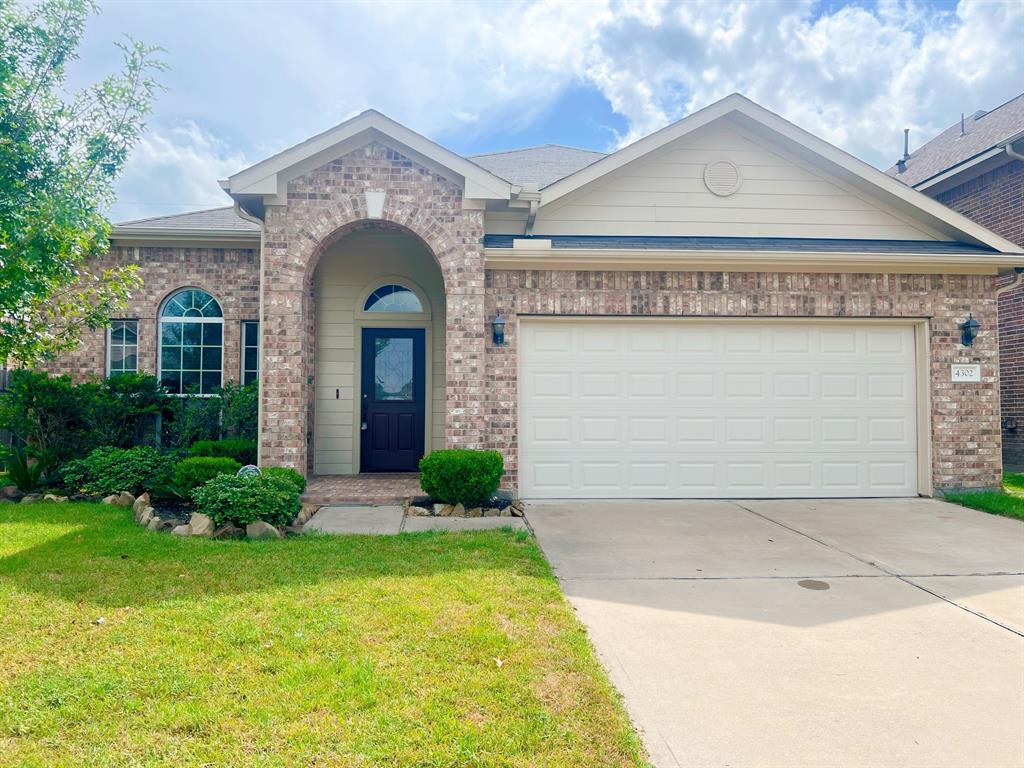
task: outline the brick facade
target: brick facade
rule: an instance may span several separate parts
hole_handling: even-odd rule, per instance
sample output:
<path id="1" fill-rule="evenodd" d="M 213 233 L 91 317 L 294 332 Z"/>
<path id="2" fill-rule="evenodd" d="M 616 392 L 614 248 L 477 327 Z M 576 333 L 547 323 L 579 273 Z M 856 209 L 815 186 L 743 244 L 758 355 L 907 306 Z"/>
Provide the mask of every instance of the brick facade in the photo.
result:
<path id="1" fill-rule="evenodd" d="M 1013 161 L 935 196 L 938 201 L 967 216 L 1024 248 L 1024 162 Z M 1008 425 L 1003 430 L 1003 457 L 1006 464 L 1024 465 L 1024 285 L 1001 295 L 999 302 L 999 337 L 1002 414 Z M 1000 281 L 1000 286 L 1009 284 L 1013 278 L 1005 275 Z"/>
<path id="2" fill-rule="evenodd" d="M 320 255 L 332 244 L 356 228 L 380 226 L 402 229 L 422 239 L 437 260 L 444 280 L 447 311 L 447 443 L 452 446 L 477 447 L 484 441 L 484 350 L 485 336 L 483 244 L 483 211 L 464 207 L 461 187 L 379 143 L 373 142 L 288 183 L 287 205 L 269 206 L 266 212 L 263 263 L 263 349 L 261 462 L 307 469 L 313 425 L 312 404 L 314 373 L 312 278 Z M 379 219 L 369 220 L 366 192 L 384 192 L 383 213 Z"/>
<path id="3" fill-rule="evenodd" d="M 490 446 L 504 453 L 509 472 L 506 482 L 514 488 L 517 468 L 517 318 L 522 315 L 705 316 L 718 317 L 868 317 L 930 318 L 932 471 L 935 488 L 996 487 L 1001 476 L 996 328 L 994 277 L 947 275 L 727 273 L 717 272 L 619 272 L 488 270 L 486 277 L 487 315 L 500 311 L 508 318 L 504 347 L 487 344 L 487 432 Z M 981 363 L 984 379 L 979 385 L 950 382 L 951 363 Z M 961 346 L 958 324 L 972 312 L 984 329 L 971 348 Z"/>
<path id="4" fill-rule="evenodd" d="M 137 264 L 144 283 L 118 318 L 139 320 L 138 371 L 145 373 L 157 374 L 157 317 L 162 303 L 169 295 L 182 288 L 200 288 L 214 296 L 221 305 L 224 318 L 223 355 L 223 382 L 240 381 L 241 321 L 259 319 L 259 249 L 234 248 L 140 247 L 115 246 L 106 256 L 90 264 L 96 272 L 116 265 Z M 53 373 L 70 373 L 77 380 L 106 375 L 106 330 L 86 331 L 78 348 L 43 368 Z"/>

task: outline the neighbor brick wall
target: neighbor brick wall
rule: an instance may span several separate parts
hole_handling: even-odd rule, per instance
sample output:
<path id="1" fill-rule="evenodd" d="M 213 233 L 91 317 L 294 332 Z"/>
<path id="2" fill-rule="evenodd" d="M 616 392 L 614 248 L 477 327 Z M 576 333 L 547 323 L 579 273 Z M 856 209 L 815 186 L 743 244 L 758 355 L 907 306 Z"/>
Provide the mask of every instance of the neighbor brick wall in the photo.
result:
<path id="1" fill-rule="evenodd" d="M 163 299 L 180 288 L 195 287 L 207 291 L 217 299 L 224 315 L 223 381 L 238 381 L 240 377 L 240 326 L 242 320 L 257 320 L 259 316 L 259 248 L 122 247 L 115 245 L 105 256 L 89 263 L 90 269 L 97 271 L 119 265 L 136 264 L 144 284 L 134 292 L 125 310 L 116 316 L 120 319 L 137 319 L 139 323 L 139 372 L 157 374 L 157 316 Z M 41 367 L 52 373 L 69 373 L 77 380 L 106 375 L 106 329 L 86 331 L 78 348 Z"/>
<path id="2" fill-rule="evenodd" d="M 1013 161 L 935 196 L 937 200 L 1024 248 L 1024 162 Z M 999 314 L 1002 408 L 1002 416 L 1016 420 L 1016 429 L 1003 429 L 1003 454 L 1005 463 L 1024 465 L 1024 285 L 1000 297 Z M 1011 275 L 1001 278 L 1000 285 L 1007 285 L 1012 279 Z"/>
<path id="3" fill-rule="evenodd" d="M 261 461 L 307 470 L 313 420 L 311 388 L 315 386 L 312 279 L 320 255 L 347 233 L 363 227 L 399 228 L 420 238 L 434 255 L 444 279 L 447 311 L 446 347 L 447 401 L 446 443 L 451 446 L 476 447 L 484 440 L 484 323 L 483 210 L 463 207 L 462 187 L 375 141 L 288 183 L 287 204 L 266 208 L 263 272 L 264 297 Z M 382 218 L 369 220 L 365 192 L 385 192 Z"/>
<path id="4" fill-rule="evenodd" d="M 622 272 L 487 270 L 486 277 L 487 317 L 500 310 L 508 319 L 504 346 L 487 345 L 487 430 L 489 446 L 505 454 L 508 471 L 506 486 L 516 487 L 517 457 L 517 318 L 521 315 L 594 315 L 764 317 L 871 317 L 930 318 L 932 441 L 933 482 L 936 488 L 993 487 L 999 482 L 1000 460 L 999 408 L 994 277 L 947 275 L 740 273 L 704 272 Z M 984 380 L 979 385 L 950 382 L 951 363 L 981 363 Z M 960 345 L 958 324 L 971 312 L 983 328 L 973 347 Z"/>

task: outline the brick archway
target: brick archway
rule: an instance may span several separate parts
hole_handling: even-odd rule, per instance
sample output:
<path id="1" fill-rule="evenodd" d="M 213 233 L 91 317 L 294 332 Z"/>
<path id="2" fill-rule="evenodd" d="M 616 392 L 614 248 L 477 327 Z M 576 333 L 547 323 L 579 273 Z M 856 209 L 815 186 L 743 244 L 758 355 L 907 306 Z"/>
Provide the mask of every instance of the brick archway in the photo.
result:
<path id="1" fill-rule="evenodd" d="M 479 447 L 484 440 L 484 381 L 486 326 L 484 303 L 483 211 L 463 208 L 461 187 L 376 142 L 288 183 L 288 204 L 266 207 L 261 277 L 263 360 L 261 381 L 260 460 L 262 464 L 291 466 L 306 472 L 311 434 L 310 396 L 313 372 L 313 318 L 310 289 L 313 273 L 322 254 L 343 236 L 361 228 L 380 227 L 401 229 L 421 240 L 437 261 L 443 277 L 447 315 L 446 344 L 446 444 L 452 447 Z M 367 193 L 384 196 L 383 207 L 371 219 Z"/>

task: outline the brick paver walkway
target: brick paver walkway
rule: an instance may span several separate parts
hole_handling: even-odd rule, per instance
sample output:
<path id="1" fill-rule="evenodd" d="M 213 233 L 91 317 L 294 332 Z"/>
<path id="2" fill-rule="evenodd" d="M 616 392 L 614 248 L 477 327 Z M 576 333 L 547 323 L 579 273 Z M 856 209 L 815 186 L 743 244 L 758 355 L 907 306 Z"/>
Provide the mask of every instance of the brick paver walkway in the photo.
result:
<path id="1" fill-rule="evenodd" d="M 381 473 L 373 474 L 315 476 L 309 479 L 303 499 L 303 503 L 324 505 L 341 504 L 399 504 L 411 497 L 422 495 L 418 473 Z"/>

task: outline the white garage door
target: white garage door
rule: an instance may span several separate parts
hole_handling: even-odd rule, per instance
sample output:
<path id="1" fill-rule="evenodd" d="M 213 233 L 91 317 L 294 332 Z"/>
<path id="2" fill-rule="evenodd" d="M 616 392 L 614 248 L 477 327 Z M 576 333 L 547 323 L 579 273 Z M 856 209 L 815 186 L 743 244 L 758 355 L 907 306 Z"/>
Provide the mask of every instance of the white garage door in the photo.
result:
<path id="1" fill-rule="evenodd" d="M 915 337 L 912 326 L 835 322 L 657 320 L 637 319 L 523 319 L 520 334 L 520 491 L 526 498 L 842 497 L 915 495 L 917 491 L 917 432 Z"/>

